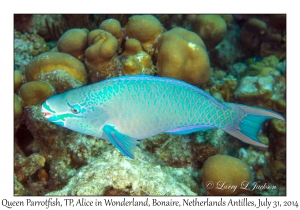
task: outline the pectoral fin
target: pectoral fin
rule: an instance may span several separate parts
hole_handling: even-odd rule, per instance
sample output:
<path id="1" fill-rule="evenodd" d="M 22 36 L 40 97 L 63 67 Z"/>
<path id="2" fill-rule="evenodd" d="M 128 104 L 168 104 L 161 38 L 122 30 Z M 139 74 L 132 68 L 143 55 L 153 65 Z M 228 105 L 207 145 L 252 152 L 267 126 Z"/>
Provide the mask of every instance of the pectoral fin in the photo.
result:
<path id="1" fill-rule="evenodd" d="M 105 125 L 103 129 L 109 140 L 116 148 L 118 148 L 121 153 L 130 158 L 134 159 L 134 151 L 136 147 L 137 143 L 136 139 L 132 138 L 132 137 L 125 135 L 117 131 L 113 126 L 109 125 Z"/>

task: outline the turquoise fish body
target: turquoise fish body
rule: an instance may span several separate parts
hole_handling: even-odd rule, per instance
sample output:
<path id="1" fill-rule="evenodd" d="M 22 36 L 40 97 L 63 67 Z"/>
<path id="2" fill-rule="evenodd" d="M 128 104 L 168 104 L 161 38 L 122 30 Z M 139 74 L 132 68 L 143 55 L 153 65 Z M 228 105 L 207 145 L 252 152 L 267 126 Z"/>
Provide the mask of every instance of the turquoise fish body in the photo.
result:
<path id="1" fill-rule="evenodd" d="M 51 97 L 44 102 L 41 109 L 46 119 L 59 125 L 81 133 L 101 138 L 109 141 L 115 145 L 123 154 L 134 159 L 134 150 L 139 140 L 150 137 L 163 132 L 178 134 L 187 134 L 201 130 L 216 128 L 220 128 L 243 141 L 256 146 L 267 147 L 257 139 L 257 134 L 263 122 L 267 119 L 275 118 L 285 120 L 282 116 L 272 111 L 233 103 L 223 103 L 217 100 L 203 90 L 179 80 L 161 77 L 140 75 L 118 77 L 106 80 L 90 85 L 71 90 Z"/>

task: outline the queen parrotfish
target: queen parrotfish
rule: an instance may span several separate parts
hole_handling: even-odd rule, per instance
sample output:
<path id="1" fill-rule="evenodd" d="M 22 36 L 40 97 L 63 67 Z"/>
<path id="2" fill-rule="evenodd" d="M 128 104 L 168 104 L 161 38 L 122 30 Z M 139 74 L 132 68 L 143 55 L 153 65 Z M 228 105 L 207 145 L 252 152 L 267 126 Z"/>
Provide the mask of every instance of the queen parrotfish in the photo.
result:
<path id="1" fill-rule="evenodd" d="M 134 150 L 139 143 L 139 140 L 147 138 L 163 132 L 174 134 L 187 134 L 198 131 L 208 129 L 219 128 L 246 143 L 262 147 L 267 147 L 267 145 L 261 143 L 257 137 L 258 133 L 263 122 L 267 119 L 278 118 L 276 119 L 285 120 L 281 115 L 275 112 L 259 108 L 233 103 L 220 102 L 204 91 L 196 87 L 179 80 L 168 78 L 154 76 L 138 75 L 132 76 L 122 76 L 109 79 L 93 84 L 70 90 L 60 94 L 52 96 L 43 103 L 41 109 L 45 118 L 49 121 L 77 132 L 93 136 L 110 141 L 116 147 L 125 155 L 134 159 Z"/>

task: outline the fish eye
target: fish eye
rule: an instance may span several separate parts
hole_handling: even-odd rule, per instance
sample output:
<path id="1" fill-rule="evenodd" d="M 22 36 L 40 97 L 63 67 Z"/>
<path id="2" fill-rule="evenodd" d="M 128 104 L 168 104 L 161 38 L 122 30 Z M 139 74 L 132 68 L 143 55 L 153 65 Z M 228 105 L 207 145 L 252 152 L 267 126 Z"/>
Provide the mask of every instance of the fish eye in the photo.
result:
<path id="1" fill-rule="evenodd" d="M 74 114 L 78 114 L 79 112 L 79 110 L 75 108 L 71 108 L 71 112 Z"/>
<path id="2" fill-rule="evenodd" d="M 80 106 L 78 105 L 77 104 L 72 106 L 67 102 L 68 106 L 70 107 L 70 111 L 74 114 L 79 114 L 82 110 Z"/>

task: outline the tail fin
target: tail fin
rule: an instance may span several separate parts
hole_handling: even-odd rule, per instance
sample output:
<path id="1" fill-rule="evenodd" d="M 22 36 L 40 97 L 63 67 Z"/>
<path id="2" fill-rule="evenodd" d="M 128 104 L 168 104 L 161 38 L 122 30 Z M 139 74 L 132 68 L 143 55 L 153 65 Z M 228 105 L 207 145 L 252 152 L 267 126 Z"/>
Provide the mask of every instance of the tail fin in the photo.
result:
<path id="1" fill-rule="evenodd" d="M 257 136 L 263 122 L 268 119 L 272 119 L 274 118 L 279 119 L 285 121 L 284 117 L 281 115 L 275 112 L 268 110 L 260 108 L 252 107 L 238 104 L 230 103 L 231 107 L 237 106 L 244 111 L 244 115 L 242 119 L 236 124 L 237 125 L 232 127 L 224 128 L 224 131 L 246 143 L 257 146 L 262 147 L 268 147 L 268 146 L 260 142 Z"/>

